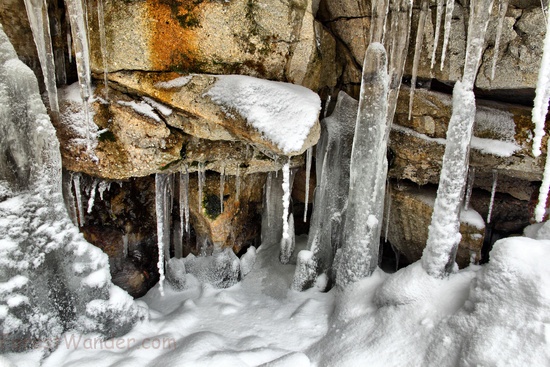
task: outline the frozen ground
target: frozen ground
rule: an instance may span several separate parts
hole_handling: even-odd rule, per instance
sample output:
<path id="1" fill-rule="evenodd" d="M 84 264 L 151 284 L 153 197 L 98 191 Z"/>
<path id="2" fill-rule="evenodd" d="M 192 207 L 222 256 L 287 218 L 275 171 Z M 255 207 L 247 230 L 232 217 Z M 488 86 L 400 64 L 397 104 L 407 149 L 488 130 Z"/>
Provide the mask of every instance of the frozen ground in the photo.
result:
<path id="1" fill-rule="evenodd" d="M 379 270 L 371 277 L 341 291 L 322 293 L 317 288 L 301 293 L 289 290 L 295 266 L 278 264 L 277 248 L 259 248 L 256 266 L 242 282 L 228 289 L 218 290 L 189 278 L 187 291 L 177 292 L 167 287 L 165 298 L 160 297 L 157 286 L 141 299 L 149 308 L 150 318 L 135 327 L 128 335 L 99 344 L 93 335 L 65 335 L 57 349 L 41 363 L 46 366 L 260 366 L 432 366 L 550 366 L 550 268 L 546 265 L 550 254 L 550 241 L 518 237 L 499 241 L 492 252 L 491 262 L 483 266 L 473 266 L 442 280 L 429 277 L 418 262 L 393 274 L 386 274 Z M 33 353 L 0 356 L 0 365 L 35 366 L 39 364 L 40 353 Z M 530 237 L 547 238 L 545 229 L 539 225 L 526 232 Z"/>

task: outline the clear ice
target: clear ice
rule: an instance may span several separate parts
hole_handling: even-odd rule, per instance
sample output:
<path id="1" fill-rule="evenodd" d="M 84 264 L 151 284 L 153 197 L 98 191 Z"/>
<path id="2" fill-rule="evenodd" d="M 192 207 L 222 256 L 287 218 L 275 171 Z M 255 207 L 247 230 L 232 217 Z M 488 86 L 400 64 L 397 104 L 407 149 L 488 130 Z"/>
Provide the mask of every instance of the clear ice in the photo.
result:
<path id="1" fill-rule="evenodd" d="M 306 169 L 305 190 L 305 202 L 304 213 L 303 222 L 307 222 L 308 205 L 309 201 L 310 181 L 311 168 L 312 160 L 312 147 L 311 147 L 307 149 L 306 154 Z"/>
<path id="2" fill-rule="evenodd" d="M 413 61 L 413 65 L 410 90 L 408 119 L 410 120 L 412 116 L 412 110 L 416 85 L 417 75 L 421 52 L 422 50 L 422 44 L 425 28 L 426 19 L 428 15 L 429 11 L 429 0 L 422 0 L 421 11 L 418 24 L 415 45 L 415 49 Z M 440 29 L 436 28 L 436 40 L 438 33 Z M 435 46 L 438 42 L 434 42 L 434 56 L 435 54 Z M 443 2 L 440 0 L 438 2 L 438 14 L 439 12 L 439 2 Z M 432 68 L 433 66 L 433 58 L 432 60 Z M 439 20 L 437 24 L 439 27 Z"/>
<path id="3" fill-rule="evenodd" d="M 440 69 L 443 70 L 449 40 L 451 31 L 452 23 L 452 14 L 454 10 L 454 0 L 447 0 L 446 3 L 444 30 L 443 46 L 442 47 L 441 58 Z"/>
<path id="4" fill-rule="evenodd" d="M 491 75 L 490 80 L 494 80 L 497 62 L 498 60 L 500 44 L 501 35 L 502 35 L 503 26 L 508 6 L 509 0 L 499 0 L 499 15 L 497 28 L 497 32 L 495 38 L 494 51 L 492 63 Z"/>

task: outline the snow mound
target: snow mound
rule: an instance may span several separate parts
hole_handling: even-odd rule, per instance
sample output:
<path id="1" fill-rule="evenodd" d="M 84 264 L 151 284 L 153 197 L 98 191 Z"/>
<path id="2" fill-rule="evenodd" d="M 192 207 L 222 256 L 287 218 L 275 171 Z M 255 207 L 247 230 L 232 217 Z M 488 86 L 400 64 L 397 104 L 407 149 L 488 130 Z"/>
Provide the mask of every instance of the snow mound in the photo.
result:
<path id="1" fill-rule="evenodd" d="M 319 96 L 307 88 L 294 84 L 264 80 L 248 76 L 232 75 L 216 76 L 217 81 L 205 95 L 210 97 L 212 101 L 228 109 L 228 113 L 236 110 L 255 129 L 264 135 L 266 139 L 272 142 L 286 154 L 300 151 L 312 128 L 318 119 L 321 103 Z"/>

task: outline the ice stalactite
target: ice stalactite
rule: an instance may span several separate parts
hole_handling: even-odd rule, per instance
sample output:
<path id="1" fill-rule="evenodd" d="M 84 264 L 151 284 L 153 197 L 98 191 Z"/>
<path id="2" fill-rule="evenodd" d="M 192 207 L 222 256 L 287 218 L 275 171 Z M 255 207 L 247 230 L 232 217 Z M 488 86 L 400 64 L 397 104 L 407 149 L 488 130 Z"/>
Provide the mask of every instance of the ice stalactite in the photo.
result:
<path id="1" fill-rule="evenodd" d="M 165 277 L 165 260 L 169 260 L 170 232 L 170 212 L 171 200 L 170 185 L 172 178 L 170 174 L 163 174 L 157 173 L 155 176 L 155 203 L 157 227 L 158 260 L 157 265 L 159 273 L 159 290 L 162 296 L 164 296 L 164 289 L 163 284 Z"/>
<path id="2" fill-rule="evenodd" d="M 464 210 L 468 210 L 471 197 L 473 189 L 473 187 L 475 179 L 475 167 L 469 167 L 468 174 L 466 190 L 464 201 Z"/>
<path id="3" fill-rule="evenodd" d="M 264 203 L 262 215 L 261 237 L 263 246 L 267 248 L 273 248 L 273 252 L 278 251 L 279 253 L 283 230 L 283 201 L 280 199 L 284 196 L 283 187 L 283 175 L 274 175 L 271 171 L 267 177 L 264 195 Z"/>
<path id="4" fill-rule="evenodd" d="M 96 194 L 96 189 L 98 185 L 98 180 L 96 179 L 94 179 L 90 187 L 89 199 L 88 201 L 87 212 L 89 215 L 92 211 L 94 205 Z"/>
<path id="5" fill-rule="evenodd" d="M 67 43 L 68 57 L 69 63 L 72 63 L 72 57 L 73 49 L 72 38 L 71 34 L 70 27 L 71 26 L 67 25 L 67 33 L 66 35 Z M 67 11 L 67 16 L 65 17 L 69 18 L 68 13 Z"/>
<path id="6" fill-rule="evenodd" d="M 83 105 L 87 123 L 87 128 L 86 135 L 88 152 L 91 152 L 91 147 L 92 138 L 91 134 L 92 126 L 90 119 L 89 105 L 92 94 L 91 69 L 90 65 L 89 46 L 87 30 L 86 9 L 82 0 L 67 0 L 65 1 L 68 12 L 71 28 L 73 44 L 75 51 L 75 56 L 77 67 L 77 72 Z"/>
<path id="7" fill-rule="evenodd" d="M 343 92 L 340 92 L 333 112 L 330 116 L 322 120 L 322 133 L 316 148 L 316 172 L 317 176 L 313 210 L 310 220 L 310 229 L 308 239 L 307 250 L 303 250 L 298 253 L 297 262 L 292 288 L 296 290 L 305 290 L 313 285 L 318 274 L 325 273 L 333 282 L 335 278 L 335 267 L 333 263 L 335 255 L 340 246 L 341 240 L 340 236 L 346 203 L 348 198 L 351 152 L 357 114 L 358 102 Z"/>
<path id="8" fill-rule="evenodd" d="M 409 106 L 408 119 L 410 120 L 412 116 L 412 110 L 416 85 L 417 75 L 421 52 L 422 50 L 422 44 L 425 28 L 426 19 L 428 15 L 429 11 L 429 0 L 422 0 L 421 11 L 419 18 L 416 37 L 415 46 L 415 51 L 413 61 L 413 65 L 411 83 L 409 101 Z M 439 12 L 439 3 L 443 0 L 439 0 L 438 5 L 438 14 Z M 436 27 L 436 34 L 437 36 L 439 31 Z M 434 42 L 434 50 L 436 44 L 438 44 Z M 433 58 L 432 60 L 432 68 L 433 66 Z M 439 21 L 437 24 L 439 25 Z"/>
<path id="9" fill-rule="evenodd" d="M 504 21 L 506 16 L 509 0 L 499 0 L 499 15 L 496 35 L 495 40 L 494 51 L 492 63 L 491 75 L 490 80 L 494 80 L 497 62 L 498 60 L 500 44 Z"/>
<path id="10" fill-rule="evenodd" d="M 443 47 L 442 45 L 441 57 L 440 70 L 443 70 L 446 54 L 447 49 L 450 36 L 452 24 L 452 14 L 454 10 L 454 0 L 447 0 L 446 3 L 444 30 Z"/>
<path id="11" fill-rule="evenodd" d="M 385 242 L 387 242 L 389 231 L 391 216 L 391 202 L 392 204 L 391 195 L 392 193 L 391 188 L 391 184 L 388 180 L 385 187 L 387 187 L 386 198 L 387 203 L 386 208 L 386 223 L 384 237 Z"/>
<path id="12" fill-rule="evenodd" d="M 311 168 L 312 160 L 312 147 L 311 147 L 307 149 L 306 154 L 306 169 L 305 190 L 305 204 L 303 222 L 307 222 L 308 205 L 309 201 L 310 181 Z"/>
<path id="13" fill-rule="evenodd" d="M 128 233 L 125 233 L 122 238 L 123 242 L 123 257 L 126 258 L 128 257 L 129 238 Z"/>
<path id="14" fill-rule="evenodd" d="M 236 188 L 235 199 L 236 202 L 239 202 L 241 186 L 240 168 L 240 164 L 237 164 L 236 171 L 235 184 Z"/>
<path id="15" fill-rule="evenodd" d="M 272 183 L 273 178 L 272 177 L 272 172 L 268 172 L 265 185 L 265 190 L 264 194 L 265 200 L 264 206 L 267 208 L 270 208 L 271 193 Z M 267 225 L 270 226 L 271 222 L 270 217 L 272 216 L 268 215 L 267 218 Z"/>
<path id="16" fill-rule="evenodd" d="M 355 282 L 371 274 L 377 266 L 384 202 L 384 194 L 387 171 L 387 143 L 390 125 L 387 117 L 388 109 L 383 107 L 388 105 L 390 79 L 387 72 L 387 64 L 386 51 L 381 43 L 372 43 L 367 49 L 363 69 L 359 106 L 351 157 L 348 202 L 342 236 L 342 247 L 337 261 L 338 265 L 336 283 L 342 287 Z"/>
<path id="17" fill-rule="evenodd" d="M 325 106 L 325 108 L 323 114 L 323 118 L 326 118 L 328 113 L 328 109 L 331 102 L 332 96 L 329 94 L 326 101 Z"/>
<path id="18" fill-rule="evenodd" d="M 98 191 L 100 195 L 100 199 L 103 200 L 104 200 L 103 196 L 105 191 L 110 189 L 111 182 L 109 181 L 101 181 L 98 186 Z"/>
<path id="19" fill-rule="evenodd" d="M 102 60 L 103 72 L 104 84 L 105 88 L 104 95 L 105 99 L 108 100 L 108 66 L 107 62 L 108 58 L 106 32 L 105 27 L 104 0 L 97 0 L 97 7 L 98 23 L 100 40 L 100 44 Z"/>
<path id="20" fill-rule="evenodd" d="M 200 213 L 202 212 L 203 198 L 203 190 L 205 182 L 205 163 L 203 162 L 199 162 L 198 167 L 197 176 L 198 174 L 198 212 Z"/>
<path id="21" fill-rule="evenodd" d="M 439 42 L 439 38 L 441 25 L 441 20 L 443 13 L 443 4 L 444 0 L 437 0 L 436 21 L 435 26 L 435 30 L 433 48 L 431 62 L 431 68 L 432 70 L 435 64 L 437 48 Z"/>
<path id="22" fill-rule="evenodd" d="M 179 199 L 180 215 L 180 219 L 183 226 L 183 217 L 185 217 L 185 232 L 189 234 L 189 175 L 187 165 L 185 168 L 185 173 L 180 171 L 179 176 L 180 181 L 179 184 Z M 182 227 L 182 234 L 184 232 Z"/>
<path id="23" fill-rule="evenodd" d="M 371 3 L 371 16 L 370 39 L 370 43 L 376 42 L 383 43 L 385 34 L 387 17 L 388 12 L 389 8 L 390 0 L 372 0 Z"/>
<path id="24" fill-rule="evenodd" d="M 280 260 L 282 264 L 287 264 L 294 249 L 294 233 L 291 234 L 290 222 L 289 217 L 290 195 L 290 158 L 289 161 L 283 165 L 283 180 L 282 184 L 283 194 L 282 198 L 283 206 L 283 216 L 282 214 L 283 228 L 282 237 L 280 247 L 281 245 Z"/>
<path id="25" fill-rule="evenodd" d="M 81 227 L 84 225 L 84 213 L 81 190 L 80 181 L 81 176 L 80 173 L 74 173 L 72 177 L 72 179 L 74 190 L 77 207 L 78 221 L 78 226 Z"/>
<path id="26" fill-rule="evenodd" d="M 56 81 L 56 69 L 54 59 L 54 54 L 51 37 L 49 17 L 48 16 L 48 8 L 46 0 L 25 0 L 25 5 L 27 14 L 31 28 L 39 59 L 44 79 L 44 83 L 47 91 L 50 109 L 56 117 L 59 113 L 59 108 Z"/>
<path id="27" fill-rule="evenodd" d="M 494 203 L 497 185 L 498 179 L 498 171 L 494 170 L 492 174 L 493 174 L 493 180 L 492 184 L 490 201 L 486 221 L 487 224 L 491 223 L 491 220 Z"/>
<path id="28" fill-rule="evenodd" d="M 225 167 L 223 166 L 221 167 L 220 178 L 220 186 L 219 190 L 220 206 L 220 213 L 223 213 L 224 211 L 224 201 L 225 181 Z"/>
<path id="29" fill-rule="evenodd" d="M 459 230 L 459 216 L 464 190 L 469 161 L 469 148 L 474 125 L 476 107 L 473 89 L 482 54 L 485 36 L 492 6 L 494 0 L 482 0 L 471 3 L 471 13 L 469 21 L 466 54 L 462 81 L 457 81 L 453 91 L 453 104 L 452 113 L 447 133 L 447 141 L 444 154 L 438 190 L 428 234 L 427 244 L 421 259 L 424 269 L 432 276 L 441 278 L 455 269 L 455 257 L 461 238 Z"/>
<path id="30" fill-rule="evenodd" d="M 535 209 L 535 220 L 538 222 L 542 222 L 545 218 L 547 210 L 547 206 L 548 196 L 550 188 L 550 154 L 547 153 L 546 161 L 543 176 L 543 180 L 539 189 L 538 202 Z"/>

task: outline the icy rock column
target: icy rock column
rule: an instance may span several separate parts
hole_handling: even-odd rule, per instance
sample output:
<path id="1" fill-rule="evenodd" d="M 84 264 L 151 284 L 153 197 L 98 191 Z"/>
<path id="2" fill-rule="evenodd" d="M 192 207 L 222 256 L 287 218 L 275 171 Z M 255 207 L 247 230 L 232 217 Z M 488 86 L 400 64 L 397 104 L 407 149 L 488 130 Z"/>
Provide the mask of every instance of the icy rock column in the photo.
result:
<path id="1" fill-rule="evenodd" d="M 352 151 L 350 169 L 350 181 L 348 203 L 342 237 L 342 247 L 339 254 L 336 284 L 343 287 L 370 275 L 377 266 L 383 210 L 385 185 L 387 173 L 387 160 L 386 156 L 388 132 L 387 105 L 388 101 L 389 79 L 387 72 L 387 62 L 385 48 L 379 43 L 369 44 L 365 55 L 358 113 Z"/>
<path id="2" fill-rule="evenodd" d="M 50 108 L 55 115 L 59 114 L 59 109 L 56 82 L 56 70 L 54 60 L 54 54 L 52 44 L 49 19 L 48 14 L 48 8 L 46 0 L 25 0 L 25 5 L 34 40 L 38 54 L 44 79 L 44 83 L 47 91 Z"/>
<path id="3" fill-rule="evenodd" d="M 462 81 L 457 81 L 453 91 L 453 110 L 447 133 L 447 142 L 443 159 L 438 190 L 428 234 L 427 244 L 422 256 L 422 264 L 427 273 L 435 277 L 442 277 L 454 270 L 456 253 L 461 237 L 459 230 L 459 215 L 467 176 L 469 160 L 469 150 L 476 110 L 473 89 L 482 54 L 485 36 L 492 6 L 494 0 L 480 0 L 471 3 L 472 8 L 469 22 L 466 55 Z"/>
<path id="4" fill-rule="evenodd" d="M 334 281 L 335 276 L 333 268 L 333 262 L 336 251 L 340 248 L 342 223 L 349 190 L 350 161 L 357 114 L 358 102 L 342 91 L 338 95 L 336 106 L 332 114 L 321 121 L 322 127 L 321 137 L 316 148 L 316 171 L 317 177 L 313 210 L 310 221 L 310 228 L 306 254 L 299 253 L 292 288 L 299 291 L 304 290 L 312 286 L 318 274 L 325 273 Z"/>

